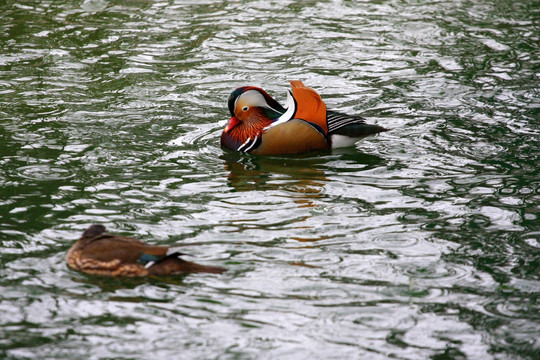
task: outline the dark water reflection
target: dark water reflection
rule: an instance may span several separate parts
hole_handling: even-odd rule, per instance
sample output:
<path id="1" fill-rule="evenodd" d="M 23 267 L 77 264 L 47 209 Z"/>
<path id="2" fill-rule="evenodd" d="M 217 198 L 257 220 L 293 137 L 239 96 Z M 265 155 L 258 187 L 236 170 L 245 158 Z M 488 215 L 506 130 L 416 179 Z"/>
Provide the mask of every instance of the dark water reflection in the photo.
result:
<path id="1" fill-rule="evenodd" d="M 77 2 L 7 2 L 0 5 L 0 337 L 0 359 L 64 358 L 75 359 L 163 357 L 237 359 L 356 359 L 478 359 L 537 358 L 539 353 L 540 173 L 538 6 L 534 1 L 213 2 L 89 1 Z M 320 92 L 330 108 L 362 116 L 393 130 L 339 151 L 284 157 L 256 157 L 223 152 L 219 147 L 219 135 L 229 116 L 224 101 L 233 88 L 245 84 L 261 85 L 281 101 L 289 79 L 300 79 Z M 104 223 L 110 230 L 158 244 L 181 245 L 197 262 L 228 267 L 224 276 L 203 274 L 157 279 L 100 279 L 66 269 L 64 252 L 90 223 Z"/>

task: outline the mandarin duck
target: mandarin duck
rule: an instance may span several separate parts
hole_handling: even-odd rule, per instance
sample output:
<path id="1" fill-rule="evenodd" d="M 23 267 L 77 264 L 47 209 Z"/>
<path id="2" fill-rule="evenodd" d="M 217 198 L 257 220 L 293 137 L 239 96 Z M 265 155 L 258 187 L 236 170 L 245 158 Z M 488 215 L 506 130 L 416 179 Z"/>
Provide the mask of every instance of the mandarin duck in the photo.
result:
<path id="1" fill-rule="evenodd" d="M 81 238 L 69 249 L 65 260 L 70 268 L 94 275 L 135 277 L 158 275 L 156 276 L 183 273 L 223 273 L 226 269 L 218 267 L 201 265 L 181 259 L 177 249 L 164 246 L 153 246 L 132 238 L 114 235 L 107 233 L 105 227 L 101 225 L 92 225 L 83 233 Z"/>
<path id="2" fill-rule="evenodd" d="M 261 88 L 248 86 L 238 88 L 232 92 L 228 99 L 228 105 L 231 115 L 231 119 L 221 135 L 221 146 L 228 149 L 248 153 L 266 155 L 291 154 L 300 153 L 315 150 L 326 150 L 354 145 L 357 141 L 364 137 L 388 130 L 378 125 L 366 124 L 363 118 L 328 110 L 318 93 L 297 80 L 291 82 L 292 91 L 288 89 L 286 107 L 282 106 Z"/>

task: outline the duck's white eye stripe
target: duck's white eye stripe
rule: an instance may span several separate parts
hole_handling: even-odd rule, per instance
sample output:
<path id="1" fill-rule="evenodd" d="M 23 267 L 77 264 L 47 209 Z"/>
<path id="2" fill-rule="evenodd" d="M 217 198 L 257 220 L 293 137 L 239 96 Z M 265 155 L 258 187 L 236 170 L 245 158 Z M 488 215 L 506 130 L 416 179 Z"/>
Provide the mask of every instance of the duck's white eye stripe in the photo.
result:
<path id="1" fill-rule="evenodd" d="M 255 90 L 248 90 L 237 98 L 235 102 L 235 108 L 239 100 L 242 99 L 242 102 L 249 105 L 241 109 L 246 112 L 247 110 L 251 106 L 268 108 L 278 112 L 278 111 L 270 106 L 264 97 L 259 91 Z M 244 109 L 247 107 L 245 111 Z"/>

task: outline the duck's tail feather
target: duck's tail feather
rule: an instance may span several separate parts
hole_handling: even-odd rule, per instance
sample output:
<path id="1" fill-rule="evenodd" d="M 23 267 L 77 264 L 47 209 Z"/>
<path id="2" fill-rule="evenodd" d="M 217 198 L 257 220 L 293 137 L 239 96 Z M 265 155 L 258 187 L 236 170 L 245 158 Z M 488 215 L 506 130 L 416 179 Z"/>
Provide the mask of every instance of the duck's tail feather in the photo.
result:
<path id="1" fill-rule="evenodd" d="M 367 124 L 364 118 L 357 116 L 352 116 L 332 111 L 327 111 L 328 134 L 333 135 L 341 135 L 355 138 L 359 138 L 387 131 L 389 130 L 379 125 Z"/>
<path id="2" fill-rule="evenodd" d="M 183 273 L 215 273 L 222 274 L 227 269 L 219 267 L 202 265 L 181 259 L 181 253 L 172 253 L 161 260 L 156 262 L 149 267 L 148 270 L 149 275 L 165 275 Z"/>

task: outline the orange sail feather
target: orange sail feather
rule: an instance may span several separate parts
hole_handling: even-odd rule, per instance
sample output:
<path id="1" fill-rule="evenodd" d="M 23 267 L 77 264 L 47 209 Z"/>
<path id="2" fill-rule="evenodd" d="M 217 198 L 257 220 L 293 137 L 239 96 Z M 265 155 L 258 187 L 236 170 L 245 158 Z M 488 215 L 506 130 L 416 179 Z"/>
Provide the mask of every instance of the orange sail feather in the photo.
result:
<path id="1" fill-rule="evenodd" d="M 314 90 L 305 86 L 300 80 L 294 80 L 290 81 L 294 98 L 295 98 L 297 105 L 297 109 L 294 118 L 298 119 L 302 119 L 316 124 L 322 128 L 327 135 L 328 129 L 326 117 L 327 113 L 326 106 L 318 93 Z"/>

